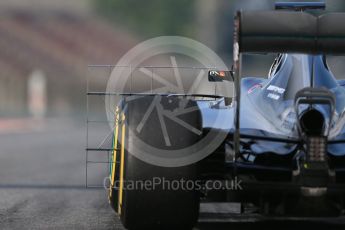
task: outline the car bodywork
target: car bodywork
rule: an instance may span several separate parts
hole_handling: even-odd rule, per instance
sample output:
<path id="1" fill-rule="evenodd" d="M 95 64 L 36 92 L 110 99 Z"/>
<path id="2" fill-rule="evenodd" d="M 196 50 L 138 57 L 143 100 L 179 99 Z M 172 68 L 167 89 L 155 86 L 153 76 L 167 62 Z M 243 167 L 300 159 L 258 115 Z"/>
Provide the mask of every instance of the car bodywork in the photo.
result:
<path id="1" fill-rule="evenodd" d="M 257 212 L 268 215 L 301 216 L 340 216 L 345 209 L 345 84 L 343 80 L 337 80 L 327 64 L 326 54 L 345 54 L 345 30 L 339 21 L 345 21 L 345 14 L 334 13 L 316 16 L 303 11 L 325 8 L 323 3 L 278 3 L 277 8 L 285 11 L 268 11 L 238 12 L 235 18 L 234 39 L 233 70 L 229 71 L 208 70 L 209 81 L 219 84 L 228 81 L 234 81 L 236 94 L 233 100 L 223 95 L 232 95 L 228 93 L 216 95 L 203 94 L 163 93 L 146 93 L 90 92 L 89 95 L 104 95 L 121 96 L 115 114 L 115 124 L 111 147 L 104 149 L 87 149 L 91 151 L 109 151 L 114 155 L 110 159 L 110 177 L 109 200 L 115 210 L 121 215 L 122 205 L 122 192 L 127 194 L 130 209 L 123 208 L 126 212 L 121 218 L 133 213 L 141 218 L 146 206 L 146 199 L 151 199 L 154 207 L 158 210 L 175 195 L 172 191 L 165 191 L 165 200 L 156 199 L 156 193 L 126 191 L 121 188 L 113 188 L 113 184 L 119 177 L 121 185 L 128 175 L 135 175 L 134 180 L 151 178 L 162 175 L 163 171 L 173 179 L 198 177 L 203 182 L 215 180 L 225 183 L 232 181 L 241 181 L 241 190 L 225 189 L 209 191 L 203 187 L 193 199 L 191 212 L 194 220 L 197 217 L 195 203 L 199 203 L 199 193 L 203 200 L 222 202 L 239 202 L 243 206 L 255 207 Z M 162 109 L 174 111 L 190 103 L 197 106 L 192 115 L 188 115 L 184 118 L 198 127 L 202 126 L 202 135 L 206 135 L 212 131 L 223 137 L 220 143 L 208 143 L 216 146 L 208 156 L 199 162 L 184 166 L 185 174 L 176 173 L 180 166 L 164 167 L 146 162 L 135 154 L 142 150 L 136 146 L 142 139 L 161 151 L 169 149 L 155 133 L 159 127 L 159 115 L 155 115 L 148 123 L 146 131 L 136 136 L 136 129 L 151 107 L 151 102 L 155 100 Z M 269 71 L 268 77 L 241 77 L 242 57 L 244 53 L 278 53 Z M 199 138 L 182 131 L 181 124 L 168 123 L 174 134 L 174 138 L 184 144 L 176 147 L 192 147 Z M 178 210 L 192 200 L 190 194 L 179 201 L 171 201 L 169 210 Z M 149 214 L 153 224 L 160 223 L 163 214 L 156 210 L 154 215 Z M 133 217 L 122 222 L 129 224 L 138 219 Z M 138 211 L 138 196 L 142 196 L 139 206 L 143 209 Z M 130 133 L 130 124 L 135 131 Z M 130 161 L 123 160 L 128 157 Z"/>
<path id="2" fill-rule="evenodd" d="M 329 140 L 335 140 L 343 137 L 345 130 L 344 131 L 345 90 L 342 80 L 337 80 L 328 67 L 324 56 L 320 55 L 290 54 L 281 54 L 277 57 L 278 63 L 273 63 L 272 70 L 269 74 L 268 78 L 260 77 L 244 77 L 241 81 L 241 112 L 240 125 L 241 133 L 255 135 L 283 137 L 287 139 L 296 140 L 301 137 L 297 128 L 298 116 L 295 110 L 295 96 L 298 91 L 308 87 L 317 88 L 323 88 L 328 90 L 334 94 L 336 101 L 334 114 L 330 114 L 328 105 L 315 104 L 315 109 L 319 110 L 324 116 L 326 126 L 331 121 L 331 127 L 324 127 L 329 130 Z M 203 120 L 204 128 L 221 128 L 225 130 L 231 130 L 235 129 L 233 120 L 235 111 L 235 104 L 226 107 L 222 98 L 217 102 L 224 105 L 222 109 L 228 111 L 222 111 L 223 115 L 229 118 L 220 123 L 214 123 L 214 116 L 218 116 L 218 108 L 210 106 L 207 108 L 213 112 L 201 109 L 204 115 Z M 294 143 L 288 149 L 285 143 L 280 146 L 256 146 L 250 150 L 255 154 L 261 154 L 267 152 L 271 152 L 280 155 L 288 154 L 298 144 Z M 335 156 L 341 156 L 345 155 L 343 143 L 328 146 L 328 152 Z M 208 107 L 201 104 L 210 102 L 199 102 L 201 108 Z M 309 108 L 305 105 L 300 113 Z M 247 142 L 251 141 L 247 138 Z"/>
<path id="3" fill-rule="evenodd" d="M 302 11 L 323 7 L 319 5 L 296 3 L 279 3 L 276 8 L 301 11 L 238 12 L 235 22 L 234 55 L 234 77 L 237 93 L 235 102 L 229 105 L 220 100 L 219 104 L 223 104 L 223 116 L 229 118 L 221 124 L 212 123 L 212 113 L 207 111 L 203 117 L 206 128 L 217 128 L 230 134 L 223 145 L 232 151 L 224 151 L 225 165 L 229 178 L 240 178 L 244 183 L 242 191 L 232 191 L 228 193 L 229 201 L 254 203 L 263 214 L 298 215 L 333 215 L 330 207 L 338 207 L 335 215 L 339 215 L 344 208 L 343 200 L 345 193 L 344 175 L 345 169 L 345 132 L 344 128 L 345 116 L 345 88 L 342 80 L 337 80 L 327 65 L 326 54 L 342 54 L 344 50 L 344 41 L 343 30 L 336 26 L 337 21 L 344 19 L 343 13 L 315 16 Z M 279 53 L 270 70 L 268 78 L 241 77 L 241 69 L 242 53 Z M 302 204 L 309 207 L 318 202 L 323 203 L 312 211 L 298 212 Z M 213 107 L 213 115 L 218 114 Z M 310 198 L 309 203 L 303 203 Z"/>

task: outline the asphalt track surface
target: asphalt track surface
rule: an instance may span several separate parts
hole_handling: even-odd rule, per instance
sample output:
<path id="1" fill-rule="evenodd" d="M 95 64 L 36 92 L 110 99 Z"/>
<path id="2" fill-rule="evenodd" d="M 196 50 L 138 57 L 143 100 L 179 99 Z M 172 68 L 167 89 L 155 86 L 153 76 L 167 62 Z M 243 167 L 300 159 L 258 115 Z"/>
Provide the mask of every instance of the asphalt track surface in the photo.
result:
<path id="1" fill-rule="evenodd" d="M 0 229 L 114 229 L 118 230 L 123 229 L 118 219 L 108 204 L 105 189 L 85 189 L 85 126 L 81 123 L 75 124 L 69 121 L 61 121 L 55 120 L 50 122 L 41 130 L 31 130 L 31 129 L 0 134 Z M 284 221 L 254 222 L 250 219 L 242 218 L 243 223 L 232 223 L 238 219 L 228 217 L 221 220 L 201 220 L 196 229 L 203 230 L 224 229 L 280 229 L 344 229 L 336 225 L 303 221 Z M 102 175 L 96 175 L 96 179 L 102 180 Z M 212 206 L 208 211 L 212 212 Z M 234 207 L 229 207 L 230 211 Z"/>

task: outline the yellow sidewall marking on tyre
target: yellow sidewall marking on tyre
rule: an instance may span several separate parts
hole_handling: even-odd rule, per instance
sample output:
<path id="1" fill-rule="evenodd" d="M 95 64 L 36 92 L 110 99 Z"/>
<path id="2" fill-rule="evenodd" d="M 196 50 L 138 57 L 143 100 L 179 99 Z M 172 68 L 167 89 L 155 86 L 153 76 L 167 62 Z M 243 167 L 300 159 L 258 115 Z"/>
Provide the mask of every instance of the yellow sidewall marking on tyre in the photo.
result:
<path id="1" fill-rule="evenodd" d="M 120 108 L 116 107 L 116 110 L 115 115 L 116 113 L 115 120 L 114 138 L 113 142 L 114 144 L 113 149 L 114 147 L 112 161 L 111 183 L 109 196 L 111 199 L 112 195 L 112 190 L 114 187 L 115 181 L 116 163 L 117 152 L 118 144 L 118 130 L 119 122 L 118 124 L 119 118 L 119 109 Z"/>
<path id="2" fill-rule="evenodd" d="M 123 181 L 124 173 L 124 163 L 125 145 L 125 116 L 123 113 L 122 118 L 122 122 L 121 139 L 121 156 L 120 173 L 120 183 L 118 204 L 118 212 L 120 216 L 121 214 L 122 200 L 123 196 L 123 192 L 124 180 Z"/>

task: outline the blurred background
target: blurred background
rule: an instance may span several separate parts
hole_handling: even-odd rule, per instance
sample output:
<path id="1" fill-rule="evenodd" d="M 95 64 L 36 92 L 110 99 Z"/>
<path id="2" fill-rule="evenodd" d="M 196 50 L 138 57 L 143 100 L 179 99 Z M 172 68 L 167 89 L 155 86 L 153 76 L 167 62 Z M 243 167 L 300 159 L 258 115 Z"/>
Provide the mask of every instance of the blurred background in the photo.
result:
<path id="1" fill-rule="evenodd" d="M 87 66 L 91 64 L 116 64 L 117 60 L 137 43 L 153 37 L 165 35 L 174 35 L 185 36 L 196 40 L 206 45 L 215 51 L 231 67 L 232 40 L 232 21 L 235 10 L 242 9 L 273 9 L 273 0 L 219 0 L 215 1 L 203 0 L 148 0 L 144 1 L 130 0 L 0 0 L 0 9 L 0 118 L 45 117 L 55 117 L 64 116 L 78 118 L 83 118 L 85 110 L 85 99 L 86 77 L 89 73 Z M 258 73 L 247 71 L 251 74 L 264 74 L 268 66 L 261 64 L 270 62 L 273 57 L 249 58 L 248 62 L 252 66 L 255 62 L 264 72 Z M 339 0 L 327 0 L 327 7 L 328 11 L 345 11 L 345 1 Z"/>

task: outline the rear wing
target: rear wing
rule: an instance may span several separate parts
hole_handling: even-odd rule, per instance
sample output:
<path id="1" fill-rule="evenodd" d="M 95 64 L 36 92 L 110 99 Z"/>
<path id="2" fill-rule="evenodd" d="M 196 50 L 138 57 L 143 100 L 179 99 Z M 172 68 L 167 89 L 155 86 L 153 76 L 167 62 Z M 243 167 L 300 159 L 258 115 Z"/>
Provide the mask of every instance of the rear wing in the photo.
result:
<path id="1" fill-rule="evenodd" d="M 278 11 L 245 11 L 243 12 L 238 12 L 235 19 L 235 26 L 237 27 L 235 31 L 235 38 L 238 43 L 239 51 L 243 53 L 257 52 L 271 53 L 281 52 L 286 53 L 335 54 L 341 54 L 345 53 L 345 28 L 342 23 L 345 22 L 345 13 L 330 13 L 317 16 L 304 12 Z"/>
<path id="2" fill-rule="evenodd" d="M 297 11 L 314 10 L 324 10 L 326 9 L 326 5 L 325 2 L 276 2 L 275 5 L 275 9 L 278 10 L 293 10 Z"/>

